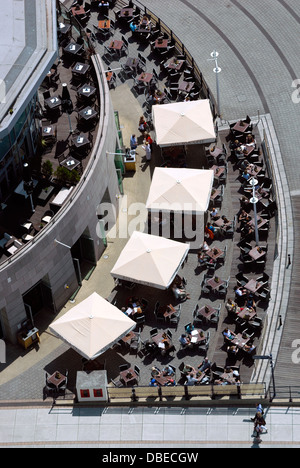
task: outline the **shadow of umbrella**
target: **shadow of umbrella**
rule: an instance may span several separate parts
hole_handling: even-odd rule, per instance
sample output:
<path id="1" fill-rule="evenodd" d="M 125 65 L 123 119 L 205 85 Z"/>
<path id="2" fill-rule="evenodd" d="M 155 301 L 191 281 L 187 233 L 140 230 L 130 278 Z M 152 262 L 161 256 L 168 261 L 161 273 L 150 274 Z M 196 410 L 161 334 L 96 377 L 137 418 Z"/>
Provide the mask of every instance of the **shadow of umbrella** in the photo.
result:
<path id="1" fill-rule="evenodd" d="M 73 132 L 70 116 L 72 114 L 73 110 L 73 105 L 68 88 L 67 83 L 62 83 L 62 102 L 61 109 L 62 107 L 62 112 L 66 113 L 68 117 L 70 130 L 70 134 L 74 133 Z"/>

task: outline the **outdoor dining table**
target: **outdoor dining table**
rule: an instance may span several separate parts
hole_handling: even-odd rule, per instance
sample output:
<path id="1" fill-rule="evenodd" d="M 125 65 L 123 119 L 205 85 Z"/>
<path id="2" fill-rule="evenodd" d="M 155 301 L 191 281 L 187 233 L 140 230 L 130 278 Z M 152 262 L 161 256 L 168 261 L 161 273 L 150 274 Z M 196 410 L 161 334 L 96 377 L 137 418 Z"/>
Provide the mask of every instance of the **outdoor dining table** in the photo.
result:
<path id="1" fill-rule="evenodd" d="M 254 279 L 250 279 L 244 286 L 244 288 L 253 293 L 255 293 L 263 286 L 263 282 L 258 282 Z"/>
<path id="2" fill-rule="evenodd" d="M 257 314 L 255 310 L 251 310 L 246 307 L 244 308 L 242 308 L 237 315 L 240 318 L 246 320 L 252 320 Z"/>
<path id="3" fill-rule="evenodd" d="M 128 67 L 137 69 L 139 67 L 140 63 L 140 59 L 138 58 L 128 57 L 126 61 L 125 66 Z"/>
<path id="4" fill-rule="evenodd" d="M 77 148 L 79 148 L 88 145 L 90 142 L 88 138 L 85 134 L 79 134 L 81 135 L 77 135 L 72 138 L 72 145 L 73 145 Z"/>
<path id="5" fill-rule="evenodd" d="M 61 22 L 60 24 L 59 22 L 58 28 L 58 32 L 61 34 L 66 34 L 70 31 L 71 27 L 71 25 L 70 24 L 66 24 Z"/>
<path id="6" fill-rule="evenodd" d="M 215 247 L 206 251 L 206 255 L 210 257 L 213 260 L 217 260 L 224 252 L 220 249 Z"/>
<path id="7" fill-rule="evenodd" d="M 82 16 L 86 14 L 85 10 L 83 5 L 78 5 L 72 8 L 71 9 L 72 15 L 75 16 Z"/>
<path id="8" fill-rule="evenodd" d="M 248 128 L 249 126 L 250 125 L 244 122 L 241 125 L 241 121 L 238 121 L 232 128 L 232 130 L 242 133 L 244 133 Z"/>
<path id="9" fill-rule="evenodd" d="M 215 158 L 219 157 L 219 156 L 224 154 L 224 150 L 220 148 L 216 147 L 214 145 L 209 148 L 209 155 L 215 157 Z"/>
<path id="10" fill-rule="evenodd" d="M 194 329 L 188 335 L 192 344 L 198 344 L 206 341 L 206 336 L 203 330 L 199 329 Z"/>
<path id="11" fill-rule="evenodd" d="M 133 17 L 134 11 L 134 9 L 129 7 L 120 9 L 120 17 L 125 18 L 129 18 Z"/>
<path id="12" fill-rule="evenodd" d="M 90 67 L 89 65 L 85 63 L 77 62 L 73 68 L 72 69 L 72 73 L 76 75 L 82 75 L 82 76 L 86 75 Z"/>
<path id="13" fill-rule="evenodd" d="M 166 95 L 165 93 L 159 90 L 155 90 L 153 97 L 156 102 L 159 103 L 160 103 L 165 99 Z"/>
<path id="14" fill-rule="evenodd" d="M 130 368 L 120 372 L 120 380 L 126 385 L 136 383 L 138 379 L 138 375 L 137 374 L 133 368 Z"/>
<path id="15" fill-rule="evenodd" d="M 160 374 L 155 376 L 154 378 L 157 383 L 161 386 L 164 386 L 170 382 L 170 380 L 174 380 L 174 376 L 171 376 L 166 374 L 160 373 Z"/>
<path id="16" fill-rule="evenodd" d="M 255 260 L 256 260 L 264 256 L 265 256 L 266 252 L 263 250 L 258 246 L 256 246 L 250 250 L 248 254 Z"/>
<path id="17" fill-rule="evenodd" d="M 77 90 L 78 94 L 84 97 L 86 97 L 88 98 L 92 96 L 96 93 L 96 88 L 88 84 L 85 84 Z"/>
<path id="18" fill-rule="evenodd" d="M 61 373 L 58 370 L 48 377 L 47 378 L 48 383 L 54 384 L 56 388 L 57 388 L 66 381 L 66 376 Z"/>
<path id="19" fill-rule="evenodd" d="M 213 189 L 210 196 L 210 199 L 213 200 L 219 196 L 221 195 L 221 189 L 215 188 L 217 189 Z"/>
<path id="20" fill-rule="evenodd" d="M 162 48 L 164 49 L 168 47 L 168 41 L 170 40 L 166 39 L 156 39 L 155 44 L 154 42 L 154 46 L 156 49 L 160 49 Z"/>
<path id="21" fill-rule="evenodd" d="M 58 97 L 54 97 L 56 96 L 48 98 L 45 101 L 45 105 L 50 109 L 54 109 L 60 106 L 61 104 L 61 99 Z"/>
<path id="22" fill-rule="evenodd" d="M 70 42 L 64 49 L 65 52 L 75 55 L 79 53 L 83 48 L 83 46 L 82 44 L 78 44 L 74 42 Z"/>
<path id="23" fill-rule="evenodd" d="M 46 139 L 49 138 L 53 138 L 56 134 L 56 129 L 55 125 L 47 125 L 42 127 L 42 138 Z"/>
<path id="24" fill-rule="evenodd" d="M 79 117 L 84 119 L 85 120 L 89 120 L 94 118 L 97 117 L 98 114 L 96 110 L 89 106 L 86 107 L 78 112 Z"/>
<path id="25" fill-rule="evenodd" d="M 216 309 L 211 306 L 212 305 L 206 304 L 208 305 L 205 305 L 200 308 L 199 309 L 197 313 L 198 317 L 200 315 L 205 319 L 209 321 L 211 317 L 215 315 L 216 313 Z"/>
<path id="26" fill-rule="evenodd" d="M 263 168 L 261 166 L 251 165 L 250 167 L 246 169 L 246 170 L 249 175 L 253 177 L 257 176 L 257 174 L 259 174 Z M 247 154 L 248 156 L 248 153 Z"/>
<path id="27" fill-rule="evenodd" d="M 209 279 L 206 284 L 206 285 L 210 286 L 213 290 L 217 290 L 221 287 L 220 286 L 225 284 L 225 281 L 221 279 L 218 279 L 218 281 L 216 281 L 215 277 L 210 279 Z"/>
<path id="28" fill-rule="evenodd" d="M 236 384 L 236 378 L 233 372 L 234 371 L 229 371 L 231 372 L 224 372 L 224 373 L 220 375 L 220 380 L 226 381 L 227 383 L 232 384 Z"/>
<path id="29" fill-rule="evenodd" d="M 139 81 L 143 82 L 148 85 L 151 81 L 153 77 L 153 74 L 144 72 L 142 72 L 137 79 Z"/>
<path id="30" fill-rule="evenodd" d="M 72 170 L 76 168 L 81 164 L 79 160 L 76 159 L 71 156 L 70 156 L 65 159 L 65 160 L 60 163 L 60 165 L 66 168 L 71 171 Z"/>
<path id="31" fill-rule="evenodd" d="M 121 40 L 112 40 L 108 46 L 108 48 L 112 49 L 116 51 L 120 54 L 122 49 L 124 45 L 124 42 Z"/>
<path id="32" fill-rule="evenodd" d="M 172 345 L 172 340 L 167 336 L 165 332 L 161 331 L 163 332 L 160 332 L 156 335 L 152 336 L 152 341 L 162 350 L 164 350 L 166 348 L 165 344 L 166 342 L 169 346 L 170 348 Z"/>
<path id="33" fill-rule="evenodd" d="M 248 337 L 243 336 L 243 334 L 242 333 L 238 333 L 231 341 L 232 344 L 237 346 L 238 347 L 242 349 L 245 345 L 246 344 L 249 342 L 250 338 Z"/>
<path id="34" fill-rule="evenodd" d="M 171 316 L 177 313 L 177 310 L 170 304 L 161 307 L 163 308 L 161 309 L 165 318 L 166 319 L 170 318 Z"/>
<path id="35" fill-rule="evenodd" d="M 142 23 L 140 23 L 135 30 L 135 32 L 142 34 L 149 34 L 151 30 L 151 24 L 150 22 L 146 24 Z"/>
<path id="36" fill-rule="evenodd" d="M 214 165 L 210 168 L 214 171 L 214 176 L 215 178 L 219 178 L 225 171 L 225 167 L 221 166 Z"/>
<path id="37" fill-rule="evenodd" d="M 183 60 L 179 60 L 174 57 L 166 64 L 166 68 L 167 68 L 175 70 L 180 70 L 182 66 L 185 61 Z"/>
<path id="38" fill-rule="evenodd" d="M 269 222 L 269 220 L 261 217 L 259 216 L 257 216 L 257 226 L 258 230 L 260 228 Z M 255 219 L 250 219 L 252 220 L 248 222 L 248 225 L 252 227 L 255 227 Z"/>
<path id="39" fill-rule="evenodd" d="M 188 93 L 191 91 L 195 84 L 195 82 L 192 82 L 183 80 L 178 83 L 178 91 L 180 91 Z"/>
<path id="40" fill-rule="evenodd" d="M 254 151 L 255 147 L 252 145 L 245 144 L 247 145 L 245 145 L 245 149 L 246 151 L 245 156 L 247 156 L 252 155 L 250 154 Z"/>
<path id="41" fill-rule="evenodd" d="M 98 23 L 98 29 L 110 29 L 111 23 L 109 19 L 102 19 L 104 20 L 99 20 Z"/>

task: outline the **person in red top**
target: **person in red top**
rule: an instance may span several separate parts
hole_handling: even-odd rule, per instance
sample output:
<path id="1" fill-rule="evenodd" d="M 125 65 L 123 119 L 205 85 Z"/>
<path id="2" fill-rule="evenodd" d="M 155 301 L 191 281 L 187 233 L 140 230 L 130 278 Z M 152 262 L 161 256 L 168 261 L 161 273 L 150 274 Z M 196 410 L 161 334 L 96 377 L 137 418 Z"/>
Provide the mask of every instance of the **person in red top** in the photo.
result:
<path id="1" fill-rule="evenodd" d="M 151 150 L 152 152 L 153 146 L 153 141 L 149 133 L 146 133 L 145 136 L 145 142 L 149 143 Z"/>

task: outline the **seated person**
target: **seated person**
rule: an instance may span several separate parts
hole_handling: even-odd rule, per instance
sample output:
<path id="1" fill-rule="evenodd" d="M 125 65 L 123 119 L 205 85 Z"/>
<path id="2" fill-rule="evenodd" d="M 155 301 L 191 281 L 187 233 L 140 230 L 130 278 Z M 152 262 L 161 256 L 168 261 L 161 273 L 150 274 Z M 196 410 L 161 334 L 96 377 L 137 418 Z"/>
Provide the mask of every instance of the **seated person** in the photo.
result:
<path id="1" fill-rule="evenodd" d="M 236 295 L 240 297 L 245 295 L 247 294 L 247 290 L 244 288 L 236 286 L 234 289 Z"/>
<path id="2" fill-rule="evenodd" d="M 129 26 L 130 26 L 131 31 L 133 32 L 137 29 L 138 25 L 137 25 L 136 21 L 132 21 Z"/>
<path id="3" fill-rule="evenodd" d="M 227 353 L 229 354 L 236 355 L 238 353 L 239 349 L 236 345 L 231 345 L 233 346 L 228 346 L 227 349 Z"/>
<path id="4" fill-rule="evenodd" d="M 190 324 L 186 326 L 186 331 L 188 334 L 192 334 L 191 333 L 194 329 L 194 325 Z"/>
<path id="5" fill-rule="evenodd" d="M 254 300 L 253 294 L 250 293 L 247 298 L 246 301 L 246 306 L 248 309 L 252 309 L 255 310 L 256 308 L 256 304 Z"/>
<path id="6" fill-rule="evenodd" d="M 250 145 L 255 147 L 256 146 L 256 142 L 254 136 L 252 134 L 248 134 L 246 137 L 246 145 Z"/>
<path id="7" fill-rule="evenodd" d="M 231 331 L 231 330 L 226 327 L 224 331 L 223 332 L 223 336 L 227 339 L 231 340 L 235 338 L 235 333 Z"/>
<path id="8" fill-rule="evenodd" d="M 164 367 L 163 371 L 162 371 L 164 375 L 166 375 L 170 376 L 174 375 L 174 369 L 171 367 L 167 365 L 167 366 Z"/>
<path id="9" fill-rule="evenodd" d="M 146 121 L 145 120 L 144 116 L 142 115 L 140 118 L 138 128 L 143 134 L 148 129 L 148 125 Z"/>
<path id="10" fill-rule="evenodd" d="M 160 375 L 161 373 L 160 369 L 158 368 L 159 367 L 153 366 L 151 370 L 151 375 L 153 378 Z"/>
<path id="11" fill-rule="evenodd" d="M 244 345 L 243 348 L 244 351 L 249 354 L 253 353 L 255 351 L 255 347 L 253 343 L 252 342 L 248 342 L 250 343 Z"/>
<path id="12" fill-rule="evenodd" d="M 179 343 L 180 342 L 182 346 L 188 346 L 190 344 L 190 340 L 189 337 L 188 337 L 184 334 L 182 334 L 179 339 Z"/>
<path id="13" fill-rule="evenodd" d="M 246 169 L 242 174 L 242 178 L 243 178 L 247 180 L 249 180 L 250 176 L 251 177 L 249 173 L 248 173 Z"/>
<path id="14" fill-rule="evenodd" d="M 150 381 L 149 386 L 154 387 L 158 386 L 157 382 L 156 382 L 155 378 L 152 378 Z"/>
<path id="15" fill-rule="evenodd" d="M 199 249 L 200 247 L 200 251 L 206 252 L 206 251 L 210 250 L 210 248 L 205 240 L 204 241 L 202 245 L 200 245 Z"/>
<path id="16" fill-rule="evenodd" d="M 228 298 L 226 303 L 225 306 L 226 310 L 229 312 L 236 312 L 237 307 L 238 309 L 237 305 L 232 299 Z"/>
<path id="17" fill-rule="evenodd" d="M 180 289 L 178 286 L 174 285 L 173 284 L 172 289 L 173 293 L 176 299 L 190 299 L 190 297 L 184 289 Z"/>
<path id="18" fill-rule="evenodd" d="M 174 379 L 170 379 L 163 385 L 166 386 L 176 386 L 176 381 Z"/>
<path id="19" fill-rule="evenodd" d="M 191 374 L 187 374 L 186 380 L 185 384 L 189 386 L 196 385 L 194 384 L 198 383 L 198 379 L 196 378 Z"/>
<path id="20" fill-rule="evenodd" d="M 207 256 L 202 252 L 200 250 L 197 255 L 198 261 L 198 266 L 201 266 L 205 264 L 207 260 Z"/>
<path id="21" fill-rule="evenodd" d="M 215 208 L 212 208 L 212 211 L 210 213 L 211 218 L 215 219 L 215 220 L 219 219 L 218 212 L 219 211 Z"/>
<path id="22" fill-rule="evenodd" d="M 207 357 L 206 357 L 198 367 L 199 371 L 202 372 L 206 372 L 206 373 L 210 370 L 211 366 L 211 362 L 209 361 Z"/>

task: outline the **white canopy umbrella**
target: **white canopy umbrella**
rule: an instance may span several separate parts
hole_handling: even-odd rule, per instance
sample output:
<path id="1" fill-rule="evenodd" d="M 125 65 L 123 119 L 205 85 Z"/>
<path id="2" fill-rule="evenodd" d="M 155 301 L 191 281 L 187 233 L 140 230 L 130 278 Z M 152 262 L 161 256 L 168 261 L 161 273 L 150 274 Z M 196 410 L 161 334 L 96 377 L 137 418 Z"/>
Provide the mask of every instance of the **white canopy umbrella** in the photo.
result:
<path id="1" fill-rule="evenodd" d="M 160 147 L 169 146 L 195 144 L 208 144 L 216 141 L 216 137 L 212 113 L 209 99 L 198 100 L 157 105 L 152 107 L 152 112 L 153 122 L 156 134 L 156 142 Z"/>
<path id="2" fill-rule="evenodd" d="M 67 343 L 80 354 L 88 359 L 94 359 L 98 356 L 103 353 L 130 331 L 136 327 L 136 323 L 116 307 L 94 292 L 87 298 L 67 312 L 57 320 L 51 323 L 50 330 L 57 336 Z"/>
<path id="3" fill-rule="evenodd" d="M 116 278 L 146 285 L 161 289 L 167 289 L 173 281 L 189 250 L 189 244 L 174 241 L 169 239 L 140 232 L 134 231 L 120 255 L 116 263 L 111 271 L 111 275 Z"/>
<path id="4" fill-rule="evenodd" d="M 208 208 L 213 182 L 214 173 L 213 170 L 208 170 L 185 168 L 168 168 L 156 167 L 154 171 L 146 205 L 147 210 L 165 212 L 169 211 L 187 213 L 204 213 Z"/>

